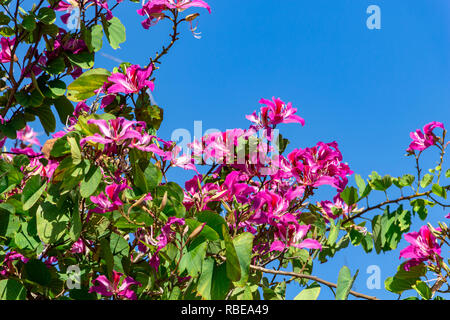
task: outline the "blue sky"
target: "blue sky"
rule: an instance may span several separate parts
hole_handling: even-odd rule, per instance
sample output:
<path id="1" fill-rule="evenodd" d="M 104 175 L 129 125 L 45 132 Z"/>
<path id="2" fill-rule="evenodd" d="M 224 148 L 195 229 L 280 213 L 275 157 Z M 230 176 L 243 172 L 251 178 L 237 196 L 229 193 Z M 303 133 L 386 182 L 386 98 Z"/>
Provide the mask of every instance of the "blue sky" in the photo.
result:
<path id="1" fill-rule="evenodd" d="M 306 126 L 286 125 L 281 128 L 282 134 L 292 140 L 289 149 L 312 146 L 319 141 L 337 141 L 346 160 L 354 171 L 365 177 L 373 171 L 396 176 L 406 173 L 415 173 L 413 160 L 403 156 L 409 143 L 409 133 L 431 121 L 441 121 L 450 127 L 450 2 L 446 0 L 397 0 L 393 1 L 371 0 L 282 0 L 225 1 L 209 0 L 213 12 L 210 16 L 205 10 L 200 11 L 199 30 L 203 33 L 200 40 L 195 39 L 184 24 L 181 39 L 164 59 L 160 69 L 156 72 L 155 99 L 165 112 L 165 119 L 159 134 L 168 140 L 172 131 L 178 128 L 193 130 L 194 121 L 203 120 L 203 128 L 225 129 L 249 126 L 245 116 L 258 108 L 258 99 L 276 96 L 292 102 L 306 122 Z M 127 42 L 115 51 L 105 44 L 102 52 L 132 63 L 144 65 L 168 39 L 170 25 L 164 21 L 147 31 L 140 26 L 141 17 L 134 12 L 139 6 L 124 2 L 115 13 L 127 27 Z M 314 274 L 327 280 L 336 282 L 339 269 L 345 264 L 354 272 L 361 269 L 354 289 L 381 298 L 397 298 L 383 290 L 368 290 L 366 268 L 371 265 L 380 265 L 382 280 L 394 274 L 399 263 L 398 252 L 378 255 L 367 255 L 358 247 L 341 251 L 329 264 L 316 264 Z M 381 7 L 381 30 L 370 30 L 366 27 L 367 7 L 373 4 Z M 118 64 L 99 54 L 95 66 L 111 68 Z M 443 220 L 444 212 L 438 209 L 431 212 L 431 221 Z M 287 298 L 293 298 L 300 290 L 297 284 L 288 288 Z M 192 175 L 178 171 L 173 178 L 180 181 Z M 424 163 L 432 167 L 436 156 L 432 151 Z M 320 298 L 333 298 L 330 290 L 324 286 Z M 412 229 L 419 229 L 422 221 L 416 221 Z M 324 196 L 331 198 L 333 194 L 330 190 L 324 192 Z M 407 245 L 403 240 L 398 247 L 403 248 Z"/>

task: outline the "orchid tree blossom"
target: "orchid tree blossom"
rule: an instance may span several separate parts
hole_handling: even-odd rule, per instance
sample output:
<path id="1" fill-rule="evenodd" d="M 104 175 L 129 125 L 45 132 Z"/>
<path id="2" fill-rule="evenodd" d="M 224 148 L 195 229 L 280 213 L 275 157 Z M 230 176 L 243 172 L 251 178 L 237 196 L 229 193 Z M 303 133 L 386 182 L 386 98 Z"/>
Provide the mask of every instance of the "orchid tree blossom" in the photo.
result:
<path id="1" fill-rule="evenodd" d="M 105 188 L 105 193 L 101 192 L 98 196 L 91 196 L 90 198 L 91 202 L 97 205 L 95 208 L 91 209 L 91 212 L 98 213 L 102 213 L 111 212 L 118 209 L 123 203 L 120 199 L 119 195 L 123 190 L 131 188 L 125 183 L 119 185 L 114 183 L 110 185 Z"/>
<path id="2" fill-rule="evenodd" d="M 411 142 L 407 151 L 409 153 L 414 153 L 414 150 L 422 151 L 436 144 L 439 138 L 432 132 L 436 128 L 440 128 L 445 130 L 443 123 L 434 121 L 425 125 L 423 129 L 423 133 L 419 128 L 414 132 L 410 132 L 410 136 L 413 141 Z"/>
<path id="3" fill-rule="evenodd" d="M 91 281 L 94 285 L 89 290 L 89 294 L 94 292 L 106 297 L 123 298 L 130 300 L 136 300 L 137 298 L 136 294 L 130 287 L 134 285 L 143 286 L 138 282 L 128 276 L 124 278 L 123 274 L 113 270 L 113 278 L 111 282 L 106 276 L 102 275 Z"/>
<path id="4" fill-rule="evenodd" d="M 252 114 L 245 117 L 256 125 L 257 129 L 263 128 L 267 128 L 270 126 L 275 126 L 281 123 L 299 123 L 304 127 L 305 123 L 304 119 L 295 114 L 297 111 L 297 109 L 292 107 L 292 102 L 286 103 L 281 100 L 281 99 L 273 97 L 272 101 L 265 99 L 260 99 L 260 104 L 264 105 L 264 107 L 261 107 L 259 116 L 256 111 Z"/>
<path id="5" fill-rule="evenodd" d="M 134 138 L 139 140 L 143 137 L 134 127 L 141 124 L 137 123 L 139 122 L 126 120 L 125 118 L 119 117 L 120 118 L 112 119 L 107 121 L 102 119 L 97 120 L 93 119 L 88 120 L 87 124 L 95 124 L 100 130 L 101 134 L 97 133 L 82 139 L 79 143 L 83 146 L 86 142 L 100 143 L 105 145 L 105 152 L 109 153 L 113 153 L 117 152 L 119 146 L 128 146 Z"/>
<path id="6" fill-rule="evenodd" d="M 144 3 L 141 9 L 137 10 L 137 13 L 141 16 L 148 16 L 141 24 L 146 29 L 154 25 L 165 17 L 163 11 L 170 9 L 175 9 L 179 11 L 183 11 L 189 8 L 198 7 L 207 9 L 209 13 L 211 13 L 211 9 L 209 5 L 204 1 L 200 0 L 149 0 L 148 2 Z"/>
<path id="7" fill-rule="evenodd" d="M 436 238 L 431 231 L 428 226 L 422 226 L 419 232 L 412 232 L 404 235 L 405 240 L 411 244 L 400 252 L 400 258 L 404 258 L 409 259 L 404 267 L 407 272 L 410 268 L 419 264 L 430 260 L 434 262 L 438 262 L 442 259 L 441 254 L 441 246 L 437 243 Z"/>
<path id="8" fill-rule="evenodd" d="M 112 84 L 108 88 L 108 93 L 126 93 L 124 94 L 138 93 L 140 90 L 148 88 L 152 91 L 154 90 L 154 82 L 147 80 L 151 75 L 153 71 L 153 67 L 151 65 L 146 68 L 142 68 L 138 65 L 132 65 L 127 68 L 124 74 L 120 72 L 113 73 L 107 80 Z"/>
<path id="9" fill-rule="evenodd" d="M 24 129 L 17 131 L 17 139 L 21 141 L 26 144 L 33 145 L 42 146 L 37 138 L 37 134 L 30 126 L 26 125 Z"/>
<path id="10" fill-rule="evenodd" d="M 15 44 L 16 38 L 8 39 L 10 38 L 4 38 L 4 37 L 0 39 L 1 50 L 0 53 L 0 63 L 7 63 L 15 61 L 17 61 L 17 57 L 16 56 L 12 56 L 12 48 L 13 48 Z"/>

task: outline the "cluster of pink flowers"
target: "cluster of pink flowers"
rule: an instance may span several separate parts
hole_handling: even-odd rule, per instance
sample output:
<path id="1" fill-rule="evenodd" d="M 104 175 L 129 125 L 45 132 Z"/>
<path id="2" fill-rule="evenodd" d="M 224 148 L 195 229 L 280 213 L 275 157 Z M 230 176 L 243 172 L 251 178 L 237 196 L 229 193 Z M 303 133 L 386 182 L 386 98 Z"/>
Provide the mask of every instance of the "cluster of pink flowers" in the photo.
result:
<path id="1" fill-rule="evenodd" d="M 126 189 L 130 188 L 126 183 L 118 184 L 112 183 L 114 184 L 109 185 L 105 188 L 105 192 L 100 192 L 99 196 L 91 196 L 90 200 L 97 206 L 89 211 L 95 213 L 100 213 L 102 214 L 107 212 L 111 212 L 117 209 L 124 204 L 120 199 L 120 193 Z"/>
<path id="2" fill-rule="evenodd" d="M 147 16 L 147 18 L 142 22 L 142 26 L 146 29 L 155 24 L 165 17 L 163 11 L 171 9 L 175 9 L 181 11 L 193 7 L 199 7 L 207 9 L 211 14 L 211 9 L 209 5 L 205 2 L 201 0 L 150 0 L 145 3 L 141 9 L 137 10 L 137 13 L 142 16 Z"/>
<path id="3" fill-rule="evenodd" d="M 75 0 L 68 0 L 66 1 L 59 1 L 54 8 L 55 11 L 68 12 L 61 16 L 61 21 L 65 24 L 67 24 L 69 19 L 71 15 L 71 11 L 79 7 L 79 1 Z M 86 7 L 91 3 L 97 5 L 101 9 L 105 9 L 106 13 L 105 19 L 109 20 L 113 18 L 113 15 L 108 5 L 107 0 L 83 0 L 82 2 Z M 117 4 L 124 0 L 116 0 Z"/>
<path id="4" fill-rule="evenodd" d="M 113 270 L 113 279 L 111 282 L 106 276 L 102 275 L 91 281 L 95 285 L 89 288 L 89 293 L 98 293 L 106 297 L 125 298 L 129 300 L 137 300 L 136 293 L 129 288 L 134 285 L 141 286 L 141 284 L 129 276 L 124 278 L 123 274 Z"/>
<path id="5" fill-rule="evenodd" d="M 423 133 L 419 128 L 414 132 L 410 132 L 410 136 L 413 141 L 411 142 L 409 147 L 407 150 L 408 153 L 414 153 L 414 150 L 422 151 L 436 144 L 439 138 L 432 132 L 436 128 L 440 128 L 445 130 L 444 126 L 442 123 L 434 121 L 425 125 L 423 129 Z"/>
<path id="6" fill-rule="evenodd" d="M 14 269 L 13 262 L 14 261 L 20 260 L 21 262 L 26 263 L 30 260 L 21 254 L 14 251 L 12 251 L 7 253 L 3 261 L 3 268 L 0 272 L 0 275 L 5 277 L 12 273 Z"/>
<path id="7" fill-rule="evenodd" d="M 409 259 L 404 266 L 405 270 L 409 271 L 411 267 L 415 266 L 427 261 L 432 261 L 438 263 L 443 258 L 440 256 L 441 252 L 441 246 L 437 243 L 436 238 L 431 231 L 428 226 L 422 226 L 419 232 L 412 232 L 404 235 L 405 240 L 411 244 L 400 252 L 400 258 L 404 258 Z"/>

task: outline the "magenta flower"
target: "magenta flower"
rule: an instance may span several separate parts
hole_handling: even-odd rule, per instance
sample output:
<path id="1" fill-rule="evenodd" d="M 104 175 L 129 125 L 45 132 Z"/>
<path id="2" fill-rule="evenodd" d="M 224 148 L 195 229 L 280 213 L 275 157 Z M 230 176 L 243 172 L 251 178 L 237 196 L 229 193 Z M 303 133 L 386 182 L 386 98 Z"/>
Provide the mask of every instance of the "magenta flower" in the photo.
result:
<path id="1" fill-rule="evenodd" d="M 136 293 L 129 288 L 133 285 L 141 286 L 141 284 L 129 276 L 122 280 L 123 274 L 117 272 L 113 270 L 113 282 L 109 281 L 106 276 L 102 275 L 91 281 L 94 285 L 89 289 L 89 293 L 95 292 L 107 297 L 113 296 L 116 298 L 125 298 L 129 300 L 137 300 Z"/>
<path id="2" fill-rule="evenodd" d="M 158 242 L 158 251 L 165 247 L 173 238 L 175 234 L 175 232 L 171 229 L 172 225 L 177 224 L 181 226 L 183 226 L 185 223 L 184 219 L 180 218 L 172 217 L 170 217 L 164 227 L 162 227 L 161 232 L 161 233 L 156 239 Z"/>
<path id="3" fill-rule="evenodd" d="M 2 264 L 4 265 L 3 270 L 0 271 L 0 275 L 5 276 L 6 276 L 11 273 L 12 273 L 16 272 L 14 270 L 13 261 L 19 260 L 23 262 L 24 263 L 28 263 L 29 259 L 24 257 L 22 254 L 18 253 L 15 251 L 7 252 Z"/>
<path id="4" fill-rule="evenodd" d="M 415 266 L 421 263 L 429 260 L 433 261 L 437 261 L 443 258 L 439 255 L 441 254 L 441 249 L 437 242 L 435 237 L 432 233 L 428 226 L 422 226 L 419 232 L 412 232 L 404 235 L 405 240 L 411 244 L 400 252 L 400 258 L 404 258 L 409 259 L 405 265 L 405 270 L 409 271 L 410 267 Z"/>
<path id="5" fill-rule="evenodd" d="M 113 73 L 108 79 L 112 85 L 107 88 L 108 93 L 123 93 L 127 94 L 132 93 L 138 93 L 141 89 L 148 88 L 153 91 L 154 89 L 154 82 L 147 80 L 151 75 L 153 70 L 152 65 L 144 69 L 137 65 L 132 65 L 126 69 L 126 74 L 119 72 Z"/>
<path id="6" fill-rule="evenodd" d="M 145 3 L 141 9 L 137 10 L 137 13 L 141 16 L 147 16 L 147 19 L 142 22 L 142 26 L 146 29 L 155 24 L 164 18 L 163 11 L 169 9 L 176 9 L 180 11 L 193 7 L 198 7 L 205 8 L 211 13 L 210 6 L 205 2 L 201 0 L 150 0 L 146 3 Z"/>
<path id="7" fill-rule="evenodd" d="M 118 146 L 124 145 L 126 146 L 131 143 L 132 139 L 141 139 L 141 134 L 132 127 L 140 123 L 133 121 L 129 121 L 124 118 L 121 117 L 107 121 L 101 119 L 99 120 L 94 119 L 88 120 L 88 124 L 96 124 L 102 134 L 97 133 L 92 136 L 89 136 L 81 140 L 80 143 L 82 146 L 88 141 L 96 143 L 100 143 L 105 145 L 105 152 L 109 154 L 117 152 Z"/>
<path id="8" fill-rule="evenodd" d="M 114 184 L 107 186 L 105 189 L 106 194 L 102 192 L 97 196 L 91 196 L 90 199 L 93 203 L 98 205 L 89 212 L 97 213 L 104 213 L 111 212 L 117 209 L 124 204 L 120 199 L 119 195 L 123 190 L 131 188 L 125 183 L 119 185 L 114 183 Z"/>
<path id="9" fill-rule="evenodd" d="M 72 246 L 70 251 L 72 252 L 70 253 L 75 253 L 84 254 L 86 251 L 86 246 L 83 240 L 81 238 L 75 242 Z"/>
<path id="10" fill-rule="evenodd" d="M 323 185 L 330 185 L 336 188 L 340 192 L 344 189 L 347 182 L 347 175 L 353 174 L 348 165 L 342 162 L 342 155 L 336 142 L 328 143 L 319 142 L 314 148 L 296 149 L 287 156 L 291 164 L 293 176 L 297 178 L 297 181 L 303 185 L 307 186 L 317 187 Z"/>
<path id="11" fill-rule="evenodd" d="M 439 138 L 432 132 L 436 128 L 440 128 L 445 130 L 443 123 L 433 121 L 424 126 L 423 133 L 419 128 L 415 132 L 411 132 L 410 135 L 411 139 L 413 140 L 407 150 L 408 153 L 414 153 L 414 150 L 421 151 L 425 150 L 431 146 L 435 145 Z"/>
<path id="12" fill-rule="evenodd" d="M 266 105 L 260 109 L 260 116 L 257 115 L 256 110 L 252 115 L 248 115 L 245 117 L 256 125 L 256 129 L 267 128 L 270 126 L 275 126 L 281 123 L 299 123 L 304 126 L 305 124 L 304 119 L 295 114 L 297 111 L 297 109 L 292 107 L 292 103 L 285 103 L 281 100 L 274 97 L 272 97 L 273 102 L 269 100 L 265 99 L 260 99 L 260 104 Z"/>
<path id="13" fill-rule="evenodd" d="M 17 139 L 22 141 L 23 143 L 32 145 L 36 145 L 41 146 L 41 145 L 38 139 L 36 138 L 37 134 L 30 126 L 26 125 L 26 127 L 21 130 L 17 131 Z"/>
<path id="14" fill-rule="evenodd" d="M 446 217 L 446 218 L 450 219 L 450 212 Z"/>
<path id="15" fill-rule="evenodd" d="M 10 39 L 6 38 L 2 38 L 0 41 L 1 48 L 0 55 L 0 62 L 2 63 L 6 63 L 17 60 L 17 56 L 12 57 L 12 48 L 14 47 L 15 43 L 15 38 Z"/>

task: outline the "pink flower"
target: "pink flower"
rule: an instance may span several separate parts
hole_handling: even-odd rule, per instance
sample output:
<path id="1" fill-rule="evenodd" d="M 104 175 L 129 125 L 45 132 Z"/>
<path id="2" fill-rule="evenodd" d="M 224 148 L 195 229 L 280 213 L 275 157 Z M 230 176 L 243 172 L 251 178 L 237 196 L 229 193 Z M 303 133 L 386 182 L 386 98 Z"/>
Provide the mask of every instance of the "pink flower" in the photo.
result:
<path id="1" fill-rule="evenodd" d="M 272 225 L 276 226 L 277 230 L 275 234 L 275 241 L 271 244 L 270 251 L 283 251 L 287 247 L 295 247 L 301 249 L 322 249 L 321 244 L 317 240 L 311 239 L 304 239 L 309 231 L 310 227 L 309 225 L 299 225 L 296 218 L 290 214 L 286 214 L 273 221 Z"/>
<path id="2" fill-rule="evenodd" d="M 15 38 L 10 39 L 6 38 L 1 38 L 3 39 L 0 39 L 1 50 L 0 55 L 0 62 L 2 63 L 6 63 L 17 60 L 17 56 L 12 57 L 12 48 L 14 47 L 15 43 Z"/>
<path id="3" fill-rule="evenodd" d="M 111 297 L 112 296 L 116 297 L 125 298 L 129 300 L 136 300 L 137 298 L 135 292 L 130 289 L 130 286 L 135 285 L 141 286 L 141 284 L 129 276 L 122 280 L 123 274 L 117 272 L 113 270 L 113 282 L 109 281 L 106 276 L 102 275 L 91 281 L 94 285 L 89 289 L 89 293 L 95 292 L 107 297 Z"/>
<path id="4" fill-rule="evenodd" d="M 41 146 L 41 145 L 38 139 L 36 138 L 37 134 L 30 126 L 26 125 L 26 126 L 24 129 L 17 131 L 17 139 L 22 141 L 23 142 L 28 144 Z"/>
<path id="5" fill-rule="evenodd" d="M 81 238 L 75 242 L 72 246 L 71 249 L 71 253 L 75 253 L 84 254 L 86 251 L 86 246 L 83 240 Z"/>
<path id="6" fill-rule="evenodd" d="M 201 0 L 150 0 L 146 3 L 145 3 L 141 9 L 137 10 L 137 13 L 142 16 L 147 16 L 147 19 L 142 22 L 142 26 L 146 29 L 155 24 L 164 18 L 163 11 L 169 9 L 176 9 L 182 11 L 191 7 L 200 7 L 205 8 L 211 13 L 210 6 L 205 2 Z"/>
<path id="7" fill-rule="evenodd" d="M 207 9 L 210 14 L 211 12 L 210 6 L 204 1 L 200 0 L 168 0 L 167 3 L 168 3 L 168 7 L 172 9 L 178 9 L 176 10 L 182 11 L 191 7 L 199 7 Z"/>
<path id="8" fill-rule="evenodd" d="M 266 105 L 260 109 L 260 113 L 259 117 L 256 112 L 256 111 L 252 114 L 245 117 L 256 125 L 256 129 L 267 128 L 270 126 L 275 126 L 281 123 L 299 123 L 304 126 L 305 124 L 304 119 L 295 114 L 297 111 L 297 109 L 292 107 L 292 103 L 286 104 L 281 100 L 274 97 L 272 97 L 273 102 L 269 100 L 265 99 L 260 99 L 260 104 Z"/>
<path id="9" fill-rule="evenodd" d="M 405 264 L 405 270 L 409 270 L 413 266 L 417 265 L 421 263 L 429 260 L 436 261 L 442 259 L 441 255 L 441 249 L 437 242 L 435 237 L 427 226 L 422 226 L 419 232 L 412 232 L 404 235 L 405 240 L 411 244 L 400 252 L 400 258 L 402 257 L 410 260 Z"/>
<path id="10" fill-rule="evenodd" d="M 141 139 L 141 134 L 133 127 L 139 124 L 138 122 L 134 121 L 129 121 L 124 118 L 121 117 L 107 121 L 102 119 L 98 120 L 92 119 L 87 122 L 89 124 L 96 124 L 102 134 L 97 133 L 92 136 L 89 136 L 81 140 L 80 143 L 82 146 L 88 141 L 96 143 L 100 143 L 105 145 L 105 153 L 109 154 L 117 152 L 119 146 L 123 145 L 127 146 L 134 139 Z"/>
<path id="11" fill-rule="evenodd" d="M 125 183 L 118 185 L 114 183 L 114 184 L 107 186 L 105 189 L 106 194 L 102 192 L 97 196 L 91 196 L 90 199 L 93 203 L 98 205 L 89 212 L 102 213 L 111 212 L 118 209 L 118 207 L 122 206 L 123 204 L 119 196 L 120 192 L 126 189 L 131 188 Z"/>
<path id="12" fill-rule="evenodd" d="M 18 253 L 15 251 L 11 251 L 6 254 L 6 255 L 3 261 L 3 266 L 4 264 L 3 270 L 0 271 L 0 275 L 5 276 L 6 276 L 11 273 L 14 273 L 14 270 L 13 261 L 18 260 L 23 261 L 21 262 L 26 263 L 30 260 L 29 259 L 24 257 L 22 254 Z"/>
<path id="13" fill-rule="evenodd" d="M 446 217 L 446 218 L 450 219 L 450 212 Z"/>
<path id="14" fill-rule="evenodd" d="M 154 86 L 153 82 L 148 80 L 151 75 L 153 70 L 152 65 L 144 69 L 137 65 L 132 65 L 126 69 L 126 74 L 119 72 L 114 73 L 107 79 L 113 84 L 107 88 L 108 93 L 123 93 L 127 94 L 132 93 L 138 93 L 142 89 L 149 87 L 153 92 Z"/>
<path id="15" fill-rule="evenodd" d="M 319 142 L 314 148 L 296 149 L 287 156 L 291 164 L 293 176 L 297 178 L 297 180 L 300 184 L 315 187 L 323 185 L 330 185 L 336 188 L 340 192 L 344 189 L 347 182 L 347 175 L 353 174 L 348 165 L 342 162 L 342 155 L 336 142 L 328 143 Z"/>
<path id="16" fill-rule="evenodd" d="M 183 226 L 185 223 L 184 219 L 180 218 L 172 217 L 170 217 L 165 225 L 161 230 L 161 234 L 155 239 L 159 242 L 158 245 L 158 251 L 165 247 L 173 238 L 175 234 L 175 232 L 171 229 L 172 225 L 177 224 L 181 226 Z"/>
<path id="17" fill-rule="evenodd" d="M 414 153 L 414 150 L 422 151 L 436 144 L 438 137 L 432 132 L 436 128 L 440 128 L 445 130 L 443 123 L 433 121 L 424 126 L 423 131 L 417 129 L 415 132 L 411 132 L 410 135 L 411 139 L 413 140 L 407 150 L 408 153 Z"/>

